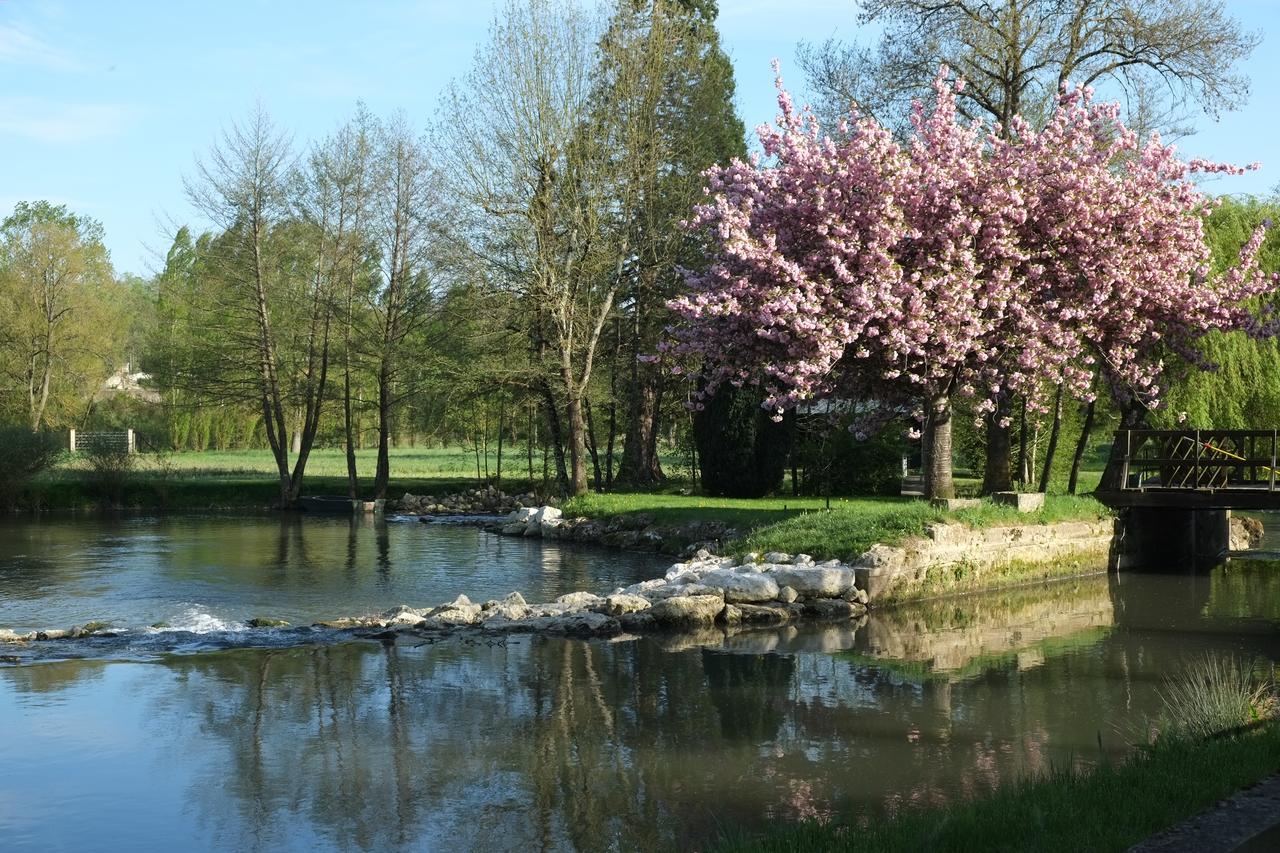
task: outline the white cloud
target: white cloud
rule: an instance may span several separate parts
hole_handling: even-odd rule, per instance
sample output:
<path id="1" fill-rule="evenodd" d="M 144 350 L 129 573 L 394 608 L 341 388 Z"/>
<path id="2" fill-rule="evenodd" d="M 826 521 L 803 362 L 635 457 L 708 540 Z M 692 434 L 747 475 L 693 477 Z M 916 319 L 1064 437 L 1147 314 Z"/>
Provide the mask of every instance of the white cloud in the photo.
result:
<path id="1" fill-rule="evenodd" d="M 136 108 L 121 104 L 59 103 L 28 97 L 0 97 L 0 136 L 16 136 L 39 142 L 62 144 L 98 140 L 115 136 L 124 131 L 138 112 Z"/>
<path id="2" fill-rule="evenodd" d="M 69 53 L 49 43 L 24 26 L 14 23 L 0 23 L 0 62 L 28 65 L 63 71 L 73 71 L 81 68 L 81 64 Z"/>

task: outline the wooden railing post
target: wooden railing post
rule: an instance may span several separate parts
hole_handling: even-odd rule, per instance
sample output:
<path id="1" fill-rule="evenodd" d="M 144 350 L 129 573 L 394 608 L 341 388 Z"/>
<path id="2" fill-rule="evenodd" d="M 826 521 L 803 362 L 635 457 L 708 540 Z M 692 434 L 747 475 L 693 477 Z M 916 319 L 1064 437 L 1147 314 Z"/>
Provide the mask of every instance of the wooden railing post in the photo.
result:
<path id="1" fill-rule="evenodd" d="M 1123 458 L 1122 471 L 1120 486 L 1121 490 L 1129 488 L 1129 470 L 1132 451 L 1132 430 L 1125 430 L 1125 450 Z"/>
<path id="2" fill-rule="evenodd" d="M 1200 432 L 1197 428 L 1195 432 L 1196 453 L 1193 468 L 1192 489 L 1198 489 L 1200 485 L 1200 466 L 1202 447 Z"/>
<path id="3" fill-rule="evenodd" d="M 1277 441 L 1278 431 L 1273 428 L 1271 439 L 1271 447 L 1269 477 L 1269 491 L 1275 491 L 1276 475 L 1277 451 Z"/>

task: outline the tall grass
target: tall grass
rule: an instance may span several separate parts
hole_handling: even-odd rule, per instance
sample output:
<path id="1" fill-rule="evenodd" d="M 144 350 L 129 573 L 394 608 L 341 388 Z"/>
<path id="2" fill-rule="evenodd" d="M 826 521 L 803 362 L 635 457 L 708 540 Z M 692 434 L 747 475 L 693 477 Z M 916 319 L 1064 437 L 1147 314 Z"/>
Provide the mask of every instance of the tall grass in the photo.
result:
<path id="1" fill-rule="evenodd" d="M 1196 658 L 1183 670 L 1166 678 L 1160 692 L 1164 707 L 1157 726 L 1161 740 L 1170 738 L 1199 740 L 1275 717 L 1277 707 L 1274 685 L 1268 680 L 1256 677 L 1253 662 L 1246 663 L 1232 656 L 1205 654 Z"/>

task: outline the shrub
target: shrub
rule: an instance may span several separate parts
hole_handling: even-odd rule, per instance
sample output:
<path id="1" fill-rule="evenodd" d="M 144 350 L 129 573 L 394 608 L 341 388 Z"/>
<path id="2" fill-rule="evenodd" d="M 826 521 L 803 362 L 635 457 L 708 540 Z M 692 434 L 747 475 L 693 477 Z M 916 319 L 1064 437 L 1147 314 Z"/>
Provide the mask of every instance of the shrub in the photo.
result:
<path id="1" fill-rule="evenodd" d="M 19 505 L 30 481 L 39 474 L 55 465 L 62 456 L 64 449 L 61 436 L 48 431 L 34 432 L 23 426 L 0 426 L 0 508 L 11 509 Z"/>
<path id="2" fill-rule="evenodd" d="M 85 448 L 82 454 L 88 468 L 90 488 L 102 503 L 111 506 L 123 505 L 125 488 L 132 477 L 136 456 L 129 452 L 127 447 L 115 443 L 95 442 Z"/>
<path id="3" fill-rule="evenodd" d="M 694 437 L 698 450 L 703 492 L 713 496 L 755 498 L 770 494 L 781 485 L 791 442 L 790 423 L 776 423 L 760 406 L 763 396 L 759 389 L 748 387 L 736 388 L 726 383 L 694 416 Z"/>

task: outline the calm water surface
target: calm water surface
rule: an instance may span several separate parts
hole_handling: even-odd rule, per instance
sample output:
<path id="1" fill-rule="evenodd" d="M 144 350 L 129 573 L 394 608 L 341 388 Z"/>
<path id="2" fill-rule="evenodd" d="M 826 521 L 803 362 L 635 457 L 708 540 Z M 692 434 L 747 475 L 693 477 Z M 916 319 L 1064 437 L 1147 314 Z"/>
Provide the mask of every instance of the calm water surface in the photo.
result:
<path id="1" fill-rule="evenodd" d="M 84 658 L 0 666 L 0 839 L 4 850 L 599 850 L 698 849 L 727 827 L 758 828 L 770 822 L 851 813 L 872 820 L 910 803 L 943 803 L 983 792 L 1033 771 L 1123 755 L 1158 707 L 1161 679 L 1204 651 L 1248 656 L 1266 665 L 1280 656 L 1280 566 L 1236 561 L 1205 576 L 1103 576 L 875 612 L 863 624 L 725 635 L 717 631 L 672 638 L 589 642 L 525 636 L 499 642 L 463 638 L 227 649 L 125 662 L 74 642 L 61 648 Z M 252 577 L 280 569 L 226 523 L 217 537 L 198 522 L 136 522 L 112 535 L 151 544 L 150 570 L 130 566 L 135 581 L 177 591 L 188 577 L 199 590 L 264 586 L 305 614 L 319 601 L 296 580 L 271 586 Z M 41 614 L 33 588 L 52 609 L 118 581 L 86 581 L 80 553 L 66 539 L 39 567 L 23 557 L 17 596 L 12 593 L 13 556 L 3 558 L 0 611 Z M 492 589 L 530 588 L 544 562 L 584 567 L 568 587 L 548 580 L 547 590 L 608 587 L 629 570 L 614 554 L 586 549 L 562 552 L 516 541 L 533 558 L 509 563 L 521 575 Z M 290 555 L 288 578 L 344 541 L 346 528 L 307 524 L 287 537 L 308 543 L 309 563 Z M 352 588 L 380 603 L 414 596 L 378 598 L 376 541 L 369 564 L 347 576 L 339 549 L 328 589 Z M 484 564 L 503 541 L 456 529 L 457 566 Z M 407 537 L 441 535 L 434 529 L 388 529 L 391 555 L 428 553 Z M 228 619 L 254 610 L 262 600 L 227 591 Z M 205 545 L 175 545 L 175 524 Z M 393 575 L 426 560 L 393 558 Z M 187 568 L 173 567 L 165 554 L 189 556 Z M 217 579 L 220 553 L 234 581 Z"/>
<path id="2" fill-rule="evenodd" d="M 0 522 L 0 627 L 26 631 L 103 621 L 117 628 L 146 627 L 158 622 L 199 632 L 231 627 L 255 616 L 285 619 L 295 624 L 382 611 L 399 604 L 430 607 L 464 593 L 479 602 L 517 590 L 533 601 L 545 601 L 576 590 L 603 591 L 662 574 L 672 560 L 644 554 L 621 554 L 487 534 L 475 527 L 461 524 L 423 524 L 414 519 L 381 523 L 369 517 L 287 517 L 57 518 Z"/>

